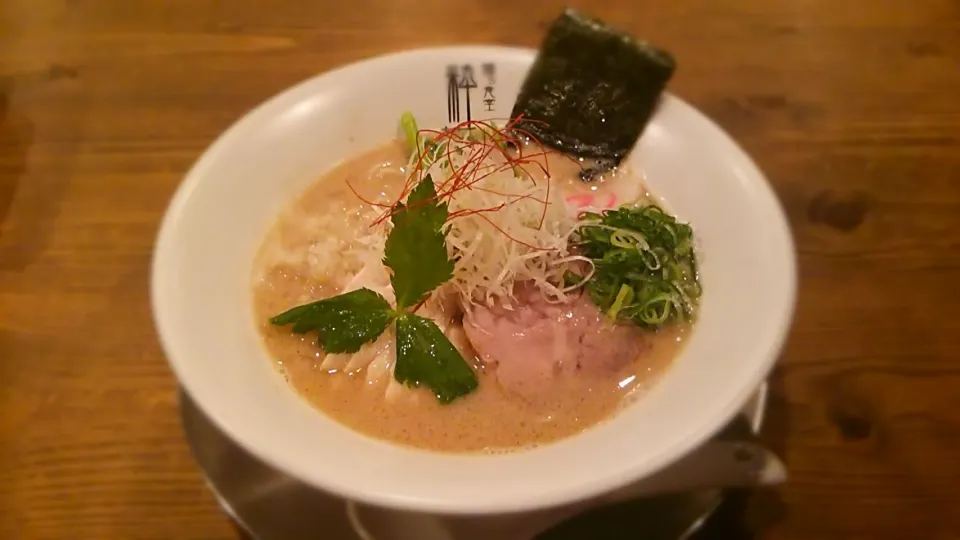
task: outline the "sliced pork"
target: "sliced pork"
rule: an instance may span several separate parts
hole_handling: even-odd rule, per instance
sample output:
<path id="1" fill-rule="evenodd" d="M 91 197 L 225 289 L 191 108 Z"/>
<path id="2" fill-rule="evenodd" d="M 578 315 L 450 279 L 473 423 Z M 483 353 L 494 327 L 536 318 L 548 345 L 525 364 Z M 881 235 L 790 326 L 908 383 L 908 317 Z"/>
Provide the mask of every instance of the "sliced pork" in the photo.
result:
<path id="1" fill-rule="evenodd" d="M 563 304 L 553 304 L 546 301 L 534 286 L 525 284 L 517 287 L 515 300 L 508 305 L 499 303 L 491 307 L 473 305 L 464 311 L 464 329 L 467 337 L 480 358 L 494 369 L 500 384 L 510 391 L 522 395 L 534 395 L 546 389 L 557 376 L 601 374 L 615 372 L 626 366 L 641 353 L 647 344 L 639 330 L 625 325 L 614 324 L 599 311 L 585 295 Z"/>

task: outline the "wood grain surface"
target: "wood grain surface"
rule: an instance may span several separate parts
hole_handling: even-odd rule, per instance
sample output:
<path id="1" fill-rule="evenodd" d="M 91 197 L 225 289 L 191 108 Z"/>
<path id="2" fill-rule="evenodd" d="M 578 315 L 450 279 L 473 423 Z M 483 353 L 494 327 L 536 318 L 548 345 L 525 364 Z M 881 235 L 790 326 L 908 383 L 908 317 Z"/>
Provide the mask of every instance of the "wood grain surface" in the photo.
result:
<path id="1" fill-rule="evenodd" d="M 338 65 L 402 48 L 454 43 L 496 43 L 535 46 L 562 1 L 357 0 L 344 2 L 233 0 L 1 0 L 0 16 L 0 539 L 236 539 L 236 534 L 208 494 L 184 444 L 176 411 L 175 384 L 159 349 L 149 311 L 147 285 L 152 243 L 166 203 L 188 167 L 219 132 L 253 106 L 289 85 Z M 739 538 L 790 540 L 869 539 L 940 540 L 960 538 L 960 146 L 960 3 L 956 0 L 611 0 L 572 3 L 674 51 L 680 66 L 670 88 L 717 120 L 753 155 L 773 183 L 793 226 L 800 260 L 800 294 L 794 329 L 774 379 L 767 439 L 787 460 L 793 477 L 783 488 L 750 496 L 735 517 Z"/>

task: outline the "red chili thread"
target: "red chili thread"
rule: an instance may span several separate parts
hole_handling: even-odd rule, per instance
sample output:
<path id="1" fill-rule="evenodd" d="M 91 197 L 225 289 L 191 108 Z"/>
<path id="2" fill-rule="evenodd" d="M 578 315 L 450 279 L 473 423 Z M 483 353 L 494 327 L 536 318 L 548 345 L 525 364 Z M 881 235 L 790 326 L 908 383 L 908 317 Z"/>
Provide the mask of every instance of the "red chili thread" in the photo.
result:
<path id="1" fill-rule="evenodd" d="M 427 200 L 408 206 L 409 211 L 429 202 L 449 200 L 462 189 L 479 189 L 511 199 L 492 208 L 465 209 L 449 213 L 446 221 L 469 215 L 478 215 L 511 240 L 535 250 L 545 250 L 512 237 L 482 214 L 502 210 L 505 206 L 524 200 L 530 199 L 544 205 L 538 227 L 543 228 L 549 203 L 551 177 L 548 156 L 560 153 L 546 149 L 531 132 L 516 126 L 521 121 L 532 123 L 544 123 L 539 121 L 525 119 L 521 116 L 508 120 L 505 129 L 498 128 L 489 121 L 467 120 L 444 130 L 422 129 L 417 133 L 433 147 L 446 143 L 445 154 L 439 158 L 452 166 L 448 177 L 435 185 L 436 195 Z M 475 185 L 491 175 L 511 169 L 520 169 L 536 186 L 536 178 L 525 168 L 531 165 L 537 167 L 543 172 L 547 182 L 545 199 L 541 199 L 528 194 L 502 193 Z M 363 202 L 386 210 L 373 221 L 374 226 L 396 215 L 402 202 L 424 178 L 424 167 L 427 151 L 421 151 L 418 156 L 399 196 L 393 204 L 376 203 L 364 198 L 347 182 L 352 192 Z M 468 154 L 462 165 L 452 167 L 454 152 Z M 494 152 L 498 152 L 504 163 L 485 163 Z M 468 137 L 472 128 L 484 134 L 477 140 Z M 524 155 L 524 149 L 530 147 L 532 142 L 541 150 Z M 510 145 L 514 146 L 517 151 L 511 151 Z M 522 142 L 518 135 L 527 139 Z"/>

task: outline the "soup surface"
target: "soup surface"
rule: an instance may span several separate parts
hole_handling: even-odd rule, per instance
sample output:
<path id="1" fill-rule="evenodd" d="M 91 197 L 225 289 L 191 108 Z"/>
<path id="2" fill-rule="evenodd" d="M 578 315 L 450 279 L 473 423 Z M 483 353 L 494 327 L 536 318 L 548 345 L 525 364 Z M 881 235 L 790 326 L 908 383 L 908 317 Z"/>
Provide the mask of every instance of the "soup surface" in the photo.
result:
<path id="1" fill-rule="evenodd" d="M 440 404 L 428 389 L 400 386 L 383 368 L 325 353 L 317 346 L 315 334 L 295 335 L 287 328 L 270 325 L 267 319 L 294 306 L 344 292 L 351 277 L 370 261 L 370 243 L 379 241 L 369 228 L 380 210 L 366 202 L 391 201 L 397 197 L 407 177 L 405 152 L 401 143 L 390 143 L 345 162 L 314 183 L 280 215 L 263 242 L 254 265 L 253 295 L 255 318 L 269 353 L 289 383 L 308 401 L 336 420 L 363 434 L 405 445 L 448 452 L 501 451 L 529 447 L 571 436 L 611 416 L 653 382 L 677 355 L 688 327 L 679 325 L 647 335 L 643 352 L 622 369 L 601 375 L 569 374 L 557 377 L 548 389 L 533 396 L 508 392 L 478 358 L 466 339 L 450 339 L 478 372 L 479 386 L 474 392 L 449 404 Z M 622 172 L 588 184 L 578 179 L 579 165 L 563 158 L 551 158 L 551 179 L 572 206 L 613 205 L 649 196 L 638 179 Z M 452 319 L 452 334 L 458 333 L 456 318 Z"/>

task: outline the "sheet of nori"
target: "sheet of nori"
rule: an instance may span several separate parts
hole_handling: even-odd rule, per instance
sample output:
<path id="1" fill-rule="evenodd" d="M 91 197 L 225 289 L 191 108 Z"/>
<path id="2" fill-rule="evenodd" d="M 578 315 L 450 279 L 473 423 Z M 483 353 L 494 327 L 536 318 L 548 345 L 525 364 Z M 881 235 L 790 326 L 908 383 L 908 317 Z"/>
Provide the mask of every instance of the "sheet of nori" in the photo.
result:
<path id="1" fill-rule="evenodd" d="M 511 114 L 514 119 L 523 116 L 516 126 L 529 132 L 546 145 L 573 156 L 596 159 L 603 168 L 617 166 L 636 143 L 654 112 L 662 92 L 675 70 L 675 61 L 668 53 L 615 30 L 598 20 L 585 17 L 568 8 L 551 26 L 542 44 L 536 60 L 525 80 Z"/>

